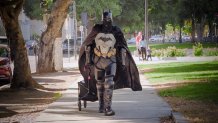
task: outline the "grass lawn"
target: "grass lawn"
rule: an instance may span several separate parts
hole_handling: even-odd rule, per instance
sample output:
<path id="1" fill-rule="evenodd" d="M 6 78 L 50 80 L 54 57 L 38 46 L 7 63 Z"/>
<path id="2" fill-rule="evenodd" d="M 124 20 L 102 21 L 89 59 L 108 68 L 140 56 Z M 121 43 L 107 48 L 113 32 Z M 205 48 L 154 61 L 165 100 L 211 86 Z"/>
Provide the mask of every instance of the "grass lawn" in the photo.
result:
<path id="1" fill-rule="evenodd" d="M 188 49 L 192 49 L 195 44 L 188 42 L 184 43 L 180 43 L 182 44 L 178 43 L 171 43 L 157 44 L 150 44 L 148 45 L 152 48 L 159 49 L 164 49 L 168 47 L 169 46 L 174 46 L 179 49 L 183 49 L 187 48 Z M 218 47 L 218 44 L 214 43 L 203 43 L 202 46 L 203 44 L 203 48 L 213 48 Z"/>
<path id="2" fill-rule="evenodd" d="M 217 61 L 215 62 L 198 62 L 186 63 L 174 63 L 158 64 L 140 65 L 139 64 L 139 69 L 150 69 L 149 72 L 146 72 L 145 75 L 151 83 L 151 84 L 155 84 L 174 83 L 183 81 L 196 80 L 196 79 L 201 80 L 207 81 L 214 80 L 218 80 L 218 63 Z"/>
<path id="3" fill-rule="evenodd" d="M 186 99 L 191 100 L 197 100 L 205 102 L 211 102 L 217 104 L 218 104 L 218 98 L 217 93 L 218 95 L 218 81 L 213 80 L 207 83 L 192 83 L 182 86 L 175 88 L 165 89 L 159 92 L 160 95 L 164 97 L 177 97 Z"/>
<path id="4" fill-rule="evenodd" d="M 158 90 L 159 95 L 165 98 L 169 104 L 170 104 L 174 111 L 180 112 L 192 123 L 212 123 L 218 121 L 218 95 L 217 97 L 218 91 L 218 61 L 214 61 L 212 62 L 178 63 L 154 64 L 148 65 L 140 65 L 138 66 L 141 71 L 144 71 L 144 74 L 152 84 L 155 84 L 154 88 L 158 85 L 168 85 L 168 87 L 159 89 Z M 181 82 L 187 82 L 182 84 Z"/>
<path id="5" fill-rule="evenodd" d="M 134 45 L 128 45 L 129 50 L 132 52 L 136 50 L 136 46 Z"/>
<path id="6" fill-rule="evenodd" d="M 192 49 L 194 44 L 189 42 L 185 42 L 187 43 L 180 43 L 182 44 L 178 43 L 167 43 L 161 44 L 163 43 L 159 44 L 149 44 L 150 48 L 161 49 L 165 49 L 170 46 L 174 46 L 179 49 L 183 49 L 187 48 L 188 49 Z M 217 47 L 218 49 L 218 44 L 214 43 L 203 43 L 203 48 L 213 48 Z M 136 50 L 136 46 L 134 45 L 128 45 L 129 48 L 131 52 Z"/>

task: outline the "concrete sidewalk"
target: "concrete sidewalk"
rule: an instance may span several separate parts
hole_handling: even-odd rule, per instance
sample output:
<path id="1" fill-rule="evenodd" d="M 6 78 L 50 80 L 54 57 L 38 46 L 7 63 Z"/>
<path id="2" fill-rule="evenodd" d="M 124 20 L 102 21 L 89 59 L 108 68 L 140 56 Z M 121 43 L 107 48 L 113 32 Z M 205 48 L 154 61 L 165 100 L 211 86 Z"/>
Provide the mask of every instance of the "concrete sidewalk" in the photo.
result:
<path id="1" fill-rule="evenodd" d="M 117 115 L 109 117 L 102 114 L 98 113 L 98 102 L 88 102 L 87 108 L 82 108 L 82 111 L 78 111 L 78 107 L 77 103 L 78 101 L 78 97 L 77 82 L 83 79 L 81 76 L 78 76 L 76 81 L 72 82 L 67 91 L 63 95 L 60 99 L 50 105 L 46 110 L 41 113 L 39 117 L 36 118 L 35 122 L 61 123 L 82 122 L 86 123 L 93 122 L 97 122 L 112 123 L 110 122 L 116 123 L 120 122 L 131 123 L 160 123 L 160 118 L 173 115 L 176 121 L 183 123 L 184 118 L 181 114 L 177 114 L 174 116 L 174 112 L 171 114 L 172 109 L 162 98 L 158 96 L 155 90 L 150 86 L 148 82 L 144 77 L 145 76 L 140 75 L 141 83 L 143 87 L 143 91 L 134 92 L 130 89 L 120 89 L 114 91 L 113 102 L 113 107 Z M 153 61 L 140 61 L 137 57 L 133 57 L 137 65 L 138 64 L 154 64 L 158 63 L 181 62 L 185 62 L 208 61 L 214 61 L 218 60 L 218 57 L 180 57 L 164 59 L 153 58 Z M 72 68 L 78 67 L 77 60 L 72 57 L 69 59 L 63 58 L 64 64 L 64 68 L 68 70 Z"/>
<path id="2" fill-rule="evenodd" d="M 109 117 L 102 114 L 98 113 L 98 101 L 94 102 L 88 102 L 87 108 L 82 108 L 82 111 L 78 111 L 77 101 L 78 97 L 77 82 L 83 79 L 81 76 L 78 76 L 76 81 L 72 82 L 67 91 L 63 95 L 60 99 L 50 105 L 46 110 L 41 113 L 39 117 L 36 118 L 35 122 L 42 122 L 61 123 L 82 122 L 86 123 L 93 122 L 97 122 L 112 123 L 110 122 L 116 123 L 120 122 L 131 123 L 160 123 L 160 117 L 173 116 L 177 122 L 185 123 L 186 122 L 181 114 L 175 113 L 173 111 L 171 115 L 172 109 L 162 98 L 158 96 L 155 90 L 150 86 L 148 82 L 144 77 L 145 76 L 140 75 L 141 83 L 143 87 L 143 91 L 134 92 L 130 89 L 120 89 L 114 91 L 113 102 L 113 108 L 117 115 Z M 182 62 L 187 62 L 208 61 L 217 61 L 218 57 L 180 57 L 161 59 L 154 57 L 152 61 L 141 61 L 136 57 L 133 56 L 134 60 L 135 60 L 136 64 L 154 64 L 159 63 Z M 63 59 L 64 63 L 64 68 L 68 70 L 72 68 L 78 67 L 77 60 L 73 57 L 69 58 L 71 59 L 65 58 Z"/>
<path id="3" fill-rule="evenodd" d="M 78 77 L 77 81 L 73 82 L 68 89 L 59 100 L 49 105 L 49 107 L 41 113 L 39 117 L 36 118 L 35 122 L 42 123 L 46 122 L 55 123 L 69 123 L 73 122 L 78 123 L 84 122 L 85 123 L 95 122 L 112 123 L 110 122 L 117 123 L 121 122 L 126 123 L 160 123 L 160 118 L 172 115 L 171 114 L 171 109 L 169 105 L 161 98 L 157 94 L 154 89 L 150 87 L 148 83 L 143 76 L 140 76 L 142 87 L 143 85 L 143 91 L 134 92 L 130 89 L 120 89 L 114 91 L 113 102 L 112 106 L 116 113 L 116 115 L 112 116 L 104 116 L 104 114 L 98 113 L 98 101 L 94 102 L 87 102 L 87 108 L 82 108 L 82 111 L 78 111 L 77 101 L 78 97 L 77 82 L 83 79 L 82 77 Z"/>

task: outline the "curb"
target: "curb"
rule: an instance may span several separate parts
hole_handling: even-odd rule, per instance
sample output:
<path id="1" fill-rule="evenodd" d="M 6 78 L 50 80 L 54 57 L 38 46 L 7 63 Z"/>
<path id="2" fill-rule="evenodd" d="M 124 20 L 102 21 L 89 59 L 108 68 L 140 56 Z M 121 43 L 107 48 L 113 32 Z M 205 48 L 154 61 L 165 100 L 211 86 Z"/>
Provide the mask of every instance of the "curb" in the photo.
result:
<path id="1" fill-rule="evenodd" d="M 171 111 L 171 115 L 175 123 L 189 123 L 189 122 L 181 113 L 177 112 Z"/>

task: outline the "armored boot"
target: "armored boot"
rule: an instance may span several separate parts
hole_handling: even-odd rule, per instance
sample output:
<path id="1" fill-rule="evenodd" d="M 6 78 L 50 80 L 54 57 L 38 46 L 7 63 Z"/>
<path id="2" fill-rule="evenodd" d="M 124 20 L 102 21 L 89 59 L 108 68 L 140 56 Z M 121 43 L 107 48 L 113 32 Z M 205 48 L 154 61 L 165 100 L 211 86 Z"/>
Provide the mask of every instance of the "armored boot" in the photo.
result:
<path id="1" fill-rule="evenodd" d="M 112 109 L 111 107 L 112 103 L 113 88 L 114 82 L 109 78 L 107 78 L 105 84 L 104 88 L 105 86 L 104 98 L 105 112 L 105 116 L 110 116 L 115 115 L 115 113 Z M 108 79 L 109 79 L 108 82 L 107 79 Z"/>
<path id="2" fill-rule="evenodd" d="M 99 111 L 97 112 L 101 113 L 104 113 L 104 96 L 103 98 L 104 94 L 104 87 L 103 83 L 98 82 L 96 85 L 97 89 L 98 98 L 99 104 Z"/>

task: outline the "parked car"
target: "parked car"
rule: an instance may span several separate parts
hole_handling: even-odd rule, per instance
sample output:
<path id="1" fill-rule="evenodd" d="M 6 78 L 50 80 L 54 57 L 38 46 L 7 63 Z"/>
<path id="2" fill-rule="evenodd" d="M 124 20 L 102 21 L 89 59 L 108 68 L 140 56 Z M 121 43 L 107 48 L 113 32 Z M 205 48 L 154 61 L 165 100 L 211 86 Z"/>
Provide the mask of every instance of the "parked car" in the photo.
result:
<path id="1" fill-rule="evenodd" d="M 68 51 L 68 39 L 65 39 L 62 44 L 63 52 L 63 53 L 67 53 Z M 69 51 L 72 52 L 74 51 L 74 39 L 69 39 Z M 75 41 L 76 44 L 76 48 L 78 52 L 79 50 L 79 49 L 82 43 L 81 44 L 81 39 L 82 38 L 78 37 L 76 43 Z"/>
<path id="2" fill-rule="evenodd" d="M 5 80 L 10 83 L 12 78 L 11 64 L 10 55 L 10 51 L 9 46 L 4 44 L 0 44 L 0 79 L 2 83 L 2 80 Z"/>
<path id="3" fill-rule="evenodd" d="M 183 35 L 182 37 L 182 41 L 191 41 L 191 37 L 187 35 Z"/>
<path id="4" fill-rule="evenodd" d="M 167 38 L 168 43 L 169 42 L 174 42 L 172 43 L 177 42 L 178 42 L 178 40 L 176 36 L 171 36 Z"/>
<path id="5" fill-rule="evenodd" d="M 128 40 L 127 41 L 128 44 L 136 44 L 136 40 L 134 36 L 133 38 L 132 38 Z"/>
<path id="6" fill-rule="evenodd" d="M 152 35 L 150 39 L 149 37 L 149 41 L 152 42 L 159 42 L 163 40 L 165 38 L 161 35 L 153 35 L 153 37 Z"/>
<path id="7" fill-rule="evenodd" d="M 9 41 L 8 41 L 6 36 L 0 36 L 0 44 L 4 44 L 8 45 L 9 43 Z"/>
<path id="8" fill-rule="evenodd" d="M 33 50 L 34 46 L 38 45 L 38 42 L 35 40 L 28 40 L 30 41 L 26 41 L 25 45 L 26 43 L 26 48 L 29 50 Z"/>

